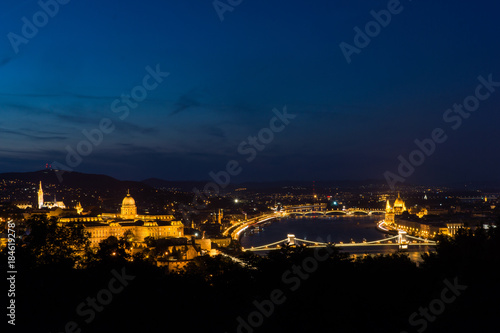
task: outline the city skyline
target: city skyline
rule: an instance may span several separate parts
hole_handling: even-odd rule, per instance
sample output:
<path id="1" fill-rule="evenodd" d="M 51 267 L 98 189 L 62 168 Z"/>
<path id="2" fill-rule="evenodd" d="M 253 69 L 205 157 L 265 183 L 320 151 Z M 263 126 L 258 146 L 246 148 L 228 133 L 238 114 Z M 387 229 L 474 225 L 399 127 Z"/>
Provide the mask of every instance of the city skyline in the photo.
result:
<path id="1" fill-rule="evenodd" d="M 0 4 L 0 260 L 7 276 L 4 321 L 15 332 L 164 332 L 176 328 L 188 332 L 376 332 L 488 332 L 494 330 L 500 295 L 500 185 L 498 143 L 500 139 L 500 46 L 498 42 L 500 2 L 482 2 L 418 0 L 331 1 L 197 0 L 192 1 L 2 0 Z"/>

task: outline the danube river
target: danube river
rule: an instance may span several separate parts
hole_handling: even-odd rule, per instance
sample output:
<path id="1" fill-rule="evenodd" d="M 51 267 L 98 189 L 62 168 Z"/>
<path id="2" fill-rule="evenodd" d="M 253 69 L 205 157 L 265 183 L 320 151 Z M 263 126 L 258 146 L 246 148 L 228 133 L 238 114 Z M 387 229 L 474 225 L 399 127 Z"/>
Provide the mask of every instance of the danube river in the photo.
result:
<path id="1" fill-rule="evenodd" d="M 272 243 L 287 238 L 287 234 L 294 234 L 296 238 L 312 241 L 339 243 L 348 243 L 352 241 L 361 243 L 365 240 L 368 242 L 382 239 L 394 236 L 383 233 L 376 228 L 376 222 L 380 221 L 384 217 L 380 216 L 337 216 L 333 217 L 311 217 L 285 218 L 275 219 L 248 229 L 244 232 L 240 238 L 240 243 L 244 248 L 248 248 Z M 366 254 L 387 254 L 397 252 L 398 246 L 362 246 L 345 248 L 341 251 L 352 253 L 355 257 Z M 408 253 L 411 259 L 417 262 L 421 261 L 420 255 L 425 252 L 434 250 L 427 246 L 410 246 Z M 255 253 L 265 254 L 260 252 Z"/>

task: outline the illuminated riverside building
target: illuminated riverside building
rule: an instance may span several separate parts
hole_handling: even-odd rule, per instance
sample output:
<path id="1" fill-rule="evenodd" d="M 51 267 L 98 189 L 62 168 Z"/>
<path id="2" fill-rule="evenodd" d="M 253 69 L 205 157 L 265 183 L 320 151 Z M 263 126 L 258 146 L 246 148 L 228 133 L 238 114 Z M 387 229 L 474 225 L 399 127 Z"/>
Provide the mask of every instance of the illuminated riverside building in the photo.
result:
<path id="1" fill-rule="evenodd" d="M 441 234 L 453 236 L 457 233 L 459 229 L 464 228 L 464 223 L 423 223 L 416 221 L 402 220 L 398 220 L 394 223 L 393 227 L 399 230 L 403 230 L 410 234 L 411 234 L 427 238 L 437 236 L 435 235 Z"/>
<path id="2" fill-rule="evenodd" d="M 403 201 L 399 194 L 392 207 L 388 199 L 386 205 L 385 223 L 394 229 L 406 231 L 407 233 L 427 238 L 436 236 L 437 234 L 455 235 L 459 229 L 464 227 L 464 223 L 445 223 L 441 222 L 433 223 L 425 223 L 418 221 L 407 220 L 407 219 L 396 218 L 396 216 L 401 216 L 403 212 L 407 211 L 405 202 Z M 417 215 L 420 219 L 427 214 L 427 210 L 425 209 L 412 207 L 408 212 Z"/>
<path id="3" fill-rule="evenodd" d="M 135 247 L 146 247 L 144 239 L 147 237 L 160 238 L 178 238 L 184 236 L 184 226 L 182 222 L 178 221 L 144 221 L 139 220 L 135 221 L 117 221 L 108 223 L 90 222 L 83 222 L 86 231 L 90 233 L 91 246 L 96 246 L 102 241 L 111 236 L 114 236 L 118 238 L 123 237 L 128 233 L 132 239 L 132 242 Z"/>
<path id="4" fill-rule="evenodd" d="M 82 223 L 86 231 L 90 233 L 90 237 L 91 245 L 96 246 L 102 241 L 111 236 L 122 237 L 127 233 L 136 247 L 146 247 L 144 240 L 146 237 L 161 238 L 173 238 L 184 237 L 184 224 L 180 221 L 174 221 L 174 215 L 143 215 L 137 214 L 137 207 L 133 198 L 128 192 L 122 203 L 120 213 L 104 213 L 99 216 L 85 216 L 61 217 L 58 222 L 67 223 L 71 222 L 78 223 Z"/>
<path id="5" fill-rule="evenodd" d="M 386 204 L 386 208 L 385 221 L 387 225 L 392 226 L 395 222 L 395 217 L 396 215 L 400 215 L 407 210 L 406 207 L 405 203 L 401 198 L 399 192 L 397 198 L 392 206 L 391 205 L 389 200 L 387 200 Z"/>
<path id="6" fill-rule="evenodd" d="M 131 197 L 130 193 L 127 193 L 127 196 L 123 199 L 120 211 L 120 213 L 104 213 L 101 215 L 104 220 L 109 219 L 135 220 L 154 221 L 160 220 L 161 221 L 172 221 L 175 217 L 172 215 L 141 215 L 137 214 L 137 208 L 135 202 L 135 200 Z"/>
<path id="7" fill-rule="evenodd" d="M 405 203 L 400 196 L 399 192 L 398 195 L 398 196 L 394 203 L 393 207 L 392 208 L 394 212 L 396 215 L 400 215 L 405 211 L 407 210 L 406 207 Z"/>
<path id="8" fill-rule="evenodd" d="M 409 213 L 417 216 L 420 218 L 428 214 L 428 210 L 426 208 L 418 207 L 414 206 L 416 207 L 412 207 L 409 209 Z"/>

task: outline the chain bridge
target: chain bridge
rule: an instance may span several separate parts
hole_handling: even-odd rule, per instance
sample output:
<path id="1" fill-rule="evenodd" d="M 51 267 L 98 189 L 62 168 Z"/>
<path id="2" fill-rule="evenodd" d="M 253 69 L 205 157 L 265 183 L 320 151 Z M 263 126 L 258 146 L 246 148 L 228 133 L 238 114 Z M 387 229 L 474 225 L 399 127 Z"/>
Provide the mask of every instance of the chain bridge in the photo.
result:
<path id="1" fill-rule="evenodd" d="M 297 238 L 292 234 L 288 234 L 286 238 L 269 244 L 243 249 L 245 251 L 265 251 L 278 250 L 286 246 L 304 246 L 310 248 L 316 248 L 320 247 L 333 246 L 341 248 L 348 247 L 391 246 L 396 246 L 401 250 L 407 250 L 409 246 L 435 246 L 437 242 L 418 237 L 410 236 L 404 231 L 399 231 L 398 234 L 392 237 L 371 241 L 343 243 L 344 242 L 336 243 L 328 243 L 316 241 L 311 241 Z"/>

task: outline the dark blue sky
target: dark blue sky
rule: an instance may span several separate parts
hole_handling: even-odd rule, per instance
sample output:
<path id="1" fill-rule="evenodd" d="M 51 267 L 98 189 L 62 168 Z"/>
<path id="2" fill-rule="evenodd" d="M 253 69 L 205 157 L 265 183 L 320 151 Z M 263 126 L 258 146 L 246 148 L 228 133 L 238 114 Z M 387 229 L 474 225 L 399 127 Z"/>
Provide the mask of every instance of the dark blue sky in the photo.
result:
<path id="1" fill-rule="evenodd" d="M 82 131 L 96 129 L 103 118 L 111 119 L 115 128 L 72 169 L 82 172 L 103 173 L 122 179 L 137 180 L 152 177 L 177 180 L 208 179 L 208 172 L 222 170 L 231 159 L 241 162 L 242 172 L 231 181 L 287 179 L 306 180 L 383 178 L 386 170 L 397 174 L 399 154 L 407 158 L 416 147 L 413 140 L 429 138 L 434 128 L 442 128 L 447 137 L 407 179 L 423 183 L 498 179 L 499 153 L 500 87 L 479 104 L 478 109 L 455 130 L 442 118 L 447 109 L 475 93 L 479 75 L 500 82 L 499 4 L 493 1 L 469 2 L 402 0 L 391 21 L 347 62 L 339 46 L 343 41 L 354 46 L 355 26 L 364 30 L 367 23 L 374 20 L 370 12 L 386 9 L 391 1 L 281 1 L 247 0 L 225 12 L 222 22 L 211 0 L 127 1 L 72 0 L 60 7 L 55 15 L 36 14 L 42 9 L 36 1 L 3 0 L 0 5 L 0 172 L 37 170 L 54 161 L 67 165 L 67 146 L 74 150 L 85 137 Z M 297 116 L 249 163 L 237 150 L 240 143 L 269 125 L 273 108 L 282 109 Z M 149 65 L 154 70 L 157 66 L 170 74 L 123 118 L 112 110 L 113 101 L 142 84 Z M 22 26 L 35 16 L 40 26 L 35 34 Z"/>

